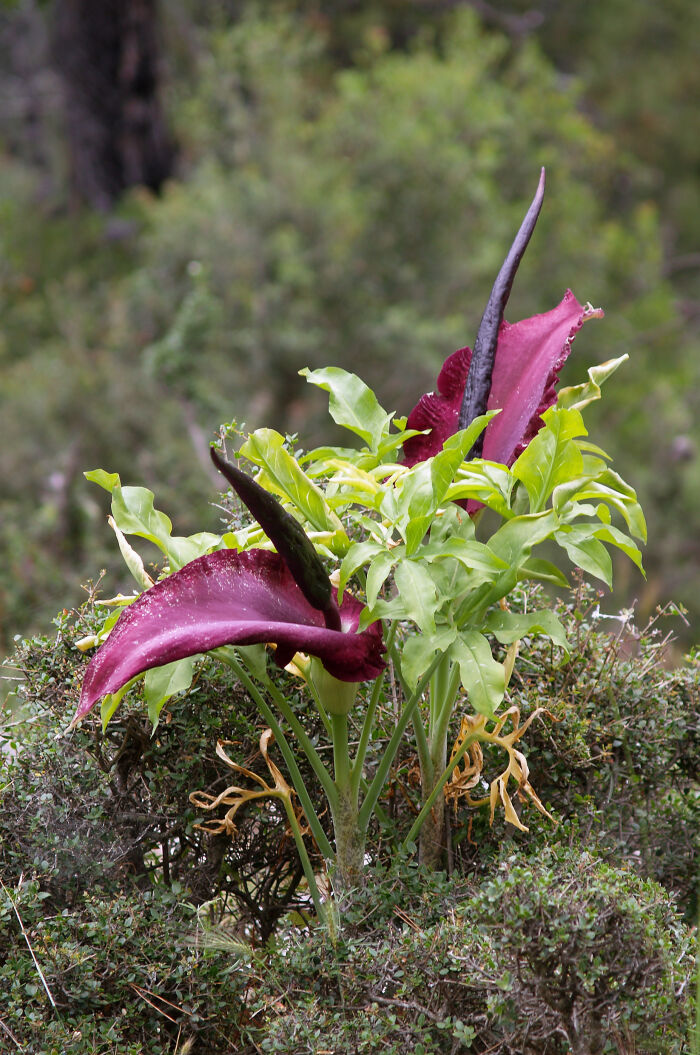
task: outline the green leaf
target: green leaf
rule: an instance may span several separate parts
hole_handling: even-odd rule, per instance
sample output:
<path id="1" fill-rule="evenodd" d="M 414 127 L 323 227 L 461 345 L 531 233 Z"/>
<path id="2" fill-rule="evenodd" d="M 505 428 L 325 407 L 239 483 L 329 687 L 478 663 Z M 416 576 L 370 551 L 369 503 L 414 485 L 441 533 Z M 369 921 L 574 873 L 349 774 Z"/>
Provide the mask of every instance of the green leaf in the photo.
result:
<path id="1" fill-rule="evenodd" d="M 585 383 L 560 389 L 556 405 L 561 408 L 577 409 L 579 411 L 592 402 L 601 398 L 601 386 L 618 368 L 621 364 L 628 360 L 629 356 L 625 354 L 622 356 L 588 368 L 589 381 Z"/>
<path id="2" fill-rule="evenodd" d="M 284 445 L 284 436 L 272 429 L 258 429 L 250 435 L 240 449 L 240 454 L 262 467 L 263 471 L 256 481 L 268 490 L 287 499 L 317 531 L 343 532 L 343 525 L 335 514 L 330 510 L 321 491 L 306 474 Z"/>
<path id="3" fill-rule="evenodd" d="M 141 557 L 130 545 L 125 536 L 116 525 L 114 518 L 110 515 L 107 520 L 115 533 L 120 550 L 127 567 L 142 591 L 149 588 L 153 585 L 153 581 L 146 571 Z"/>
<path id="4" fill-rule="evenodd" d="M 518 578 L 522 581 L 529 580 L 533 581 L 546 582 L 559 586 L 567 587 L 569 584 L 567 579 L 563 572 L 554 564 L 548 560 L 537 558 L 529 558 L 525 564 L 521 565 Z"/>
<path id="5" fill-rule="evenodd" d="M 413 690 L 422 676 L 428 668 L 436 652 L 446 652 L 455 639 L 457 632 L 456 627 L 444 626 L 438 628 L 434 634 L 415 634 L 408 638 L 404 646 L 401 656 L 401 669 L 402 675 L 409 688 Z"/>
<path id="6" fill-rule="evenodd" d="M 484 635 L 474 630 L 466 630 L 454 641 L 449 650 L 451 658 L 459 664 L 462 684 L 469 697 L 470 704 L 475 711 L 491 717 L 504 698 L 505 692 L 505 673 L 503 665 L 494 660 L 488 640 Z"/>
<path id="7" fill-rule="evenodd" d="M 574 478 L 580 477 L 583 471 L 583 457 L 573 437 L 587 434 L 580 412 L 574 409 L 559 409 L 553 406 L 542 416 L 546 426 L 540 430 L 513 465 L 510 472 L 526 486 L 530 500 L 530 512 L 537 513 L 544 509 L 547 499 L 556 487 Z"/>
<path id="8" fill-rule="evenodd" d="M 612 588 L 612 562 L 609 554 L 602 542 L 597 539 L 594 534 L 596 529 L 592 526 L 577 526 L 565 525 L 555 532 L 554 536 L 558 544 L 565 549 L 573 564 L 605 582 L 608 587 Z"/>
<path id="9" fill-rule="evenodd" d="M 325 446 L 314 449 L 302 455 L 299 460 L 299 464 L 306 467 L 307 474 L 312 477 L 328 475 L 328 466 L 336 461 L 345 462 L 366 470 L 374 467 L 377 463 L 377 456 L 365 450 L 360 452 L 355 448 Z"/>
<path id="10" fill-rule="evenodd" d="M 440 453 L 413 467 L 401 480 L 396 501 L 396 508 L 399 514 L 397 525 L 406 542 L 408 554 L 413 554 L 433 523 L 436 511 L 443 502 L 456 473 L 475 440 L 493 416 L 493 412 L 476 419 L 468 428 L 449 437 Z"/>
<path id="11" fill-rule="evenodd" d="M 525 614 L 503 611 L 499 609 L 489 613 L 484 625 L 486 631 L 493 634 L 501 644 L 509 644 L 531 634 L 541 634 L 550 638 L 554 643 L 568 653 L 569 647 L 564 628 L 557 616 L 550 610 L 546 609 Z"/>
<path id="12" fill-rule="evenodd" d="M 616 510 L 621 514 L 633 536 L 647 542 L 647 532 L 644 514 L 638 502 L 635 490 L 613 470 L 607 468 L 590 484 L 584 497 L 604 502 Z"/>
<path id="13" fill-rule="evenodd" d="M 377 451 L 377 457 L 379 461 L 383 461 L 386 457 L 404 444 L 408 439 L 421 434 L 421 430 L 410 429 L 397 433 L 391 433 L 384 438 L 379 444 Z M 399 425 L 399 419 L 394 418 L 394 425 Z"/>
<path id="14" fill-rule="evenodd" d="M 551 536 L 558 527 L 558 520 L 554 512 L 550 510 L 545 512 L 514 517 L 501 526 L 490 538 L 488 544 L 489 548 L 511 568 L 520 566 L 529 556 L 531 549 Z"/>
<path id="15" fill-rule="evenodd" d="M 343 559 L 340 568 L 338 586 L 339 594 L 343 591 L 347 582 L 356 571 L 379 555 L 387 552 L 378 542 L 369 540 L 352 544 Z"/>
<path id="16" fill-rule="evenodd" d="M 477 571 L 494 577 L 507 568 L 508 564 L 494 553 L 486 544 L 475 541 L 468 541 L 457 537 L 449 540 L 432 542 L 432 540 L 420 549 L 420 557 L 429 562 L 437 561 L 450 558 L 458 561 L 467 571 Z"/>
<path id="17" fill-rule="evenodd" d="M 193 679 L 195 662 L 202 657 L 197 655 L 184 658 L 165 665 L 147 670 L 143 678 L 144 696 L 148 710 L 148 716 L 154 731 L 158 724 L 160 714 L 166 702 L 174 695 L 189 689 Z"/>
<path id="18" fill-rule="evenodd" d="M 145 488 L 130 486 L 123 487 L 115 486 L 112 492 L 112 515 L 117 527 L 126 534 L 134 534 L 154 543 L 167 556 L 172 528 L 172 523 L 166 515 L 154 508 L 154 493 Z"/>
<path id="19" fill-rule="evenodd" d="M 449 503 L 441 510 L 439 515 L 435 517 L 431 530 L 431 543 L 439 544 L 443 541 L 452 541 L 455 537 L 471 542 L 475 537 L 474 521 L 465 510 L 453 503 Z"/>
<path id="20" fill-rule="evenodd" d="M 86 480 L 97 484 L 102 487 L 110 493 L 112 493 L 113 489 L 121 485 L 119 474 L 115 473 L 109 473 L 102 469 L 88 471 L 83 474 Z"/>
<path id="21" fill-rule="evenodd" d="M 235 649 L 247 668 L 258 680 L 263 681 L 267 673 L 268 653 L 267 647 L 263 644 L 253 644 L 244 646 L 238 645 Z"/>
<path id="22" fill-rule="evenodd" d="M 139 679 L 142 675 L 138 675 L 126 683 L 115 693 L 105 695 L 101 703 L 101 712 L 102 732 L 104 733 L 111 718 L 118 708 L 123 698 Z"/>
<path id="23" fill-rule="evenodd" d="M 375 451 L 389 431 L 392 417 L 380 406 L 373 391 L 358 377 L 339 368 L 330 367 L 322 369 L 312 370 L 305 368 L 298 372 L 311 383 L 329 393 L 329 412 L 336 423 L 354 432 Z"/>
<path id="24" fill-rule="evenodd" d="M 643 574 L 645 574 L 642 561 L 642 555 L 638 547 L 628 536 L 612 525 L 605 526 L 596 528 L 594 532 L 595 537 L 604 543 L 612 545 L 624 552 L 635 564 Z"/>
<path id="25" fill-rule="evenodd" d="M 435 633 L 434 615 L 441 602 L 438 597 L 435 583 L 426 567 L 421 563 L 400 557 L 399 551 L 395 550 L 374 562 L 368 574 L 368 607 L 362 614 L 360 624 L 361 629 L 380 618 L 411 620 L 424 632 Z M 370 578 L 376 562 L 380 562 L 380 574 L 388 575 L 391 564 L 397 561 L 394 577 L 397 593 L 388 600 L 375 600 L 370 592 Z"/>
<path id="26" fill-rule="evenodd" d="M 632 535 L 646 542 L 647 537 L 646 524 L 644 515 L 633 488 L 611 469 L 606 467 L 592 477 L 588 476 L 559 485 L 552 494 L 552 505 L 562 519 L 571 520 L 582 507 L 577 510 L 577 504 L 592 500 L 597 503 L 596 514 L 602 520 L 605 516 L 598 507 L 604 504 L 620 513 Z"/>
<path id="27" fill-rule="evenodd" d="M 435 631 L 434 614 L 438 605 L 435 584 L 423 564 L 407 559 L 401 559 L 397 565 L 394 574 L 394 578 L 402 608 L 404 618 L 414 621 L 420 629 L 431 633 Z"/>
<path id="28" fill-rule="evenodd" d="M 201 532 L 188 537 L 174 536 L 167 542 L 167 551 L 171 571 L 177 570 L 193 560 L 218 547 L 221 542 L 220 536 L 207 532 Z"/>
<path id="29" fill-rule="evenodd" d="M 125 534 L 130 534 L 142 537 L 155 544 L 168 559 L 171 572 L 179 569 L 185 564 L 220 544 L 220 537 L 212 533 L 202 532 L 189 537 L 171 537 L 172 524 L 167 515 L 154 508 L 154 496 L 152 492 L 142 487 L 121 487 L 115 485 L 112 492 L 112 515 L 117 528 Z"/>
<path id="30" fill-rule="evenodd" d="M 508 468 L 498 463 L 476 459 L 461 466 L 447 492 L 445 501 L 458 501 L 470 499 L 478 501 L 492 509 L 506 519 L 511 516 L 510 499 L 515 480 Z"/>
<path id="31" fill-rule="evenodd" d="M 404 547 L 398 547 L 393 550 L 382 549 L 372 562 L 368 570 L 366 582 L 366 596 L 368 607 L 374 608 L 380 590 L 395 564 L 405 552 Z"/>

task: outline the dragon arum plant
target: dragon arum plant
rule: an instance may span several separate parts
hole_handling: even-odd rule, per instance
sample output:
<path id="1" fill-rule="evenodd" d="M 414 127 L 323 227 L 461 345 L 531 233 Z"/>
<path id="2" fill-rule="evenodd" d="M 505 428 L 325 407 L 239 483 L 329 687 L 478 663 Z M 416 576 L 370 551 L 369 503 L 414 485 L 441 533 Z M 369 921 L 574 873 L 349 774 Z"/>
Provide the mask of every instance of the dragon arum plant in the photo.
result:
<path id="1" fill-rule="evenodd" d="M 505 698 L 520 640 L 541 633 L 566 650 L 565 630 L 550 609 L 519 614 L 508 611 L 507 595 L 523 580 L 567 584 L 558 565 L 534 552 L 545 543 L 561 548 L 573 564 L 611 585 L 611 546 L 642 566 L 636 538 L 645 539 L 645 522 L 633 490 L 609 468 L 606 453 L 588 442 L 582 412 L 623 359 L 590 368 L 587 383 L 554 393 L 558 372 L 582 323 L 603 313 L 581 305 L 569 291 L 554 310 L 511 326 L 502 319 L 513 279 L 537 220 L 544 192 L 544 172 L 538 190 L 493 288 L 474 347 L 451 354 L 441 370 L 436 393 L 423 396 L 407 419 L 386 412 L 362 380 L 340 369 L 303 370 L 308 381 L 328 393 L 331 417 L 361 441 L 361 446 L 323 447 L 304 454 L 274 429 L 258 429 L 246 437 L 237 454 L 251 469 L 246 473 L 213 448 L 213 461 L 254 519 L 224 534 L 173 538 L 170 523 L 144 488 L 122 486 L 118 476 L 98 470 L 85 475 L 112 493 L 112 523 L 122 553 L 140 588 L 140 596 L 117 598 L 100 634 L 80 646 L 101 645 L 88 667 L 74 724 L 100 700 L 105 725 L 130 687 L 139 679 L 153 725 L 167 700 L 190 685 L 197 656 L 209 652 L 234 669 L 267 723 L 263 750 L 275 787 L 260 782 L 253 792 L 234 786 L 216 799 L 194 796 L 202 809 L 229 805 L 225 827 L 243 802 L 269 793 L 284 803 L 319 917 L 326 913 L 303 839 L 308 832 L 327 862 L 336 895 L 345 896 L 361 879 L 368 829 L 403 738 L 411 734 L 420 765 L 423 805 L 404 843 L 410 851 L 417 839 L 426 865 L 438 866 L 443 852 L 445 796 L 466 795 L 483 782 L 483 742 L 502 748 L 508 763 L 486 797 L 492 813 L 500 802 L 510 823 L 524 827 L 513 804 L 508 782 L 545 812 L 528 780 L 526 757 L 516 745 L 527 727 Z M 284 666 L 302 676 L 332 744 L 333 764 L 327 766 L 273 673 Z M 400 713 L 381 751 L 372 741 L 388 657 L 403 691 Z M 333 842 L 327 837 L 298 768 L 299 752 L 306 757 L 326 796 L 333 824 Z M 160 580 L 153 585 L 127 535 L 144 537 L 159 546 L 166 560 Z M 267 753 L 274 738 L 300 805 L 296 812 L 288 784 Z M 448 761 L 450 725 L 459 702 L 462 725 Z M 363 709 L 356 705 L 359 683 L 369 682 Z M 492 640 L 507 648 L 504 661 L 494 658 Z M 350 751 L 349 721 L 357 731 L 356 747 Z"/>

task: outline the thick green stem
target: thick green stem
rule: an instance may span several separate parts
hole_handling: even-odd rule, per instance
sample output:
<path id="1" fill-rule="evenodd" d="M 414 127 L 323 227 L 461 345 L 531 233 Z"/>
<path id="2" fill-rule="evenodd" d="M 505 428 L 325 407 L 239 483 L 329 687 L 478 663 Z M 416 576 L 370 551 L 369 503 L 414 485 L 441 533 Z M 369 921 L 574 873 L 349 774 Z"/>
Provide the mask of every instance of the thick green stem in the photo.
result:
<path id="1" fill-rule="evenodd" d="M 442 656 L 436 655 L 418 684 L 414 692 L 405 705 L 382 757 L 359 812 L 359 819 L 362 831 L 366 831 L 368 824 L 385 783 L 407 726 L 412 719 L 423 693 Z"/>
<path id="2" fill-rule="evenodd" d="M 348 732 L 348 714 L 330 714 L 330 718 L 332 734 L 334 761 L 335 788 L 338 793 L 342 793 L 347 789 L 351 789 L 351 771 L 349 755 Z"/>
<path id="3" fill-rule="evenodd" d="M 482 738 L 479 733 L 467 736 L 452 760 L 446 767 L 430 793 L 404 841 L 404 847 L 415 841 L 421 829 L 437 798 L 441 793 L 455 768 L 459 763 L 468 749 L 474 741 Z"/>
<path id="4" fill-rule="evenodd" d="M 331 776 L 319 756 L 311 740 L 285 697 L 274 684 L 270 678 L 266 677 L 265 685 L 280 711 L 292 729 L 299 743 L 322 786 L 331 806 L 336 792 Z"/>
<path id="5" fill-rule="evenodd" d="M 435 700 L 433 707 L 435 719 L 431 732 L 430 746 L 435 768 L 440 772 L 438 761 L 438 755 L 444 754 L 443 746 L 446 742 L 450 721 L 459 689 L 461 676 L 459 665 L 448 660 L 450 666 L 449 673 L 444 689 L 444 695 L 441 701 Z"/>
<path id="6" fill-rule="evenodd" d="M 422 783 L 427 779 L 431 781 L 433 768 L 427 734 L 421 717 L 420 710 L 416 709 L 413 715 L 412 721 L 415 737 L 415 744 L 419 760 Z M 402 672 L 400 658 L 392 640 L 392 646 L 390 653 L 403 695 L 405 699 L 409 698 L 410 694 Z M 441 668 L 439 664 L 430 681 L 432 698 L 432 687 L 439 674 Z"/>
<path id="7" fill-rule="evenodd" d="M 424 802 L 432 801 L 432 806 L 426 814 L 420 831 L 419 848 L 419 861 L 429 869 L 437 871 L 442 865 L 446 847 L 446 833 L 444 796 L 433 796 L 433 790 L 440 775 L 444 772 L 446 763 L 446 741 L 443 737 L 442 742 L 432 747 L 431 754 L 431 768 L 429 776 L 421 772 L 421 789 Z"/>
<path id="8" fill-rule="evenodd" d="M 336 857 L 333 878 L 336 895 L 342 900 L 346 899 L 351 890 L 360 884 L 364 860 L 365 836 L 359 825 L 358 800 L 357 789 L 353 787 L 352 773 L 349 754 L 347 714 L 330 714 L 333 742 L 335 782 L 337 799 L 332 810 L 336 850 Z"/>
<path id="9" fill-rule="evenodd" d="M 337 791 L 337 801 L 332 811 L 336 846 L 336 859 L 334 873 L 334 883 L 337 895 L 344 899 L 351 890 L 360 884 L 364 861 L 365 833 L 360 829 L 357 791 L 353 786 L 348 739 L 348 718 L 346 714 L 330 714 L 332 728 L 335 777 L 335 784 Z"/>
<path id="10" fill-rule="evenodd" d="M 449 655 L 445 654 L 431 682 L 430 727 L 429 758 L 425 763 L 419 752 L 422 798 L 424 803 L 430 796 L 437 780 L 445 770 L 447 751 L 447 739 L 449 724 L 460 682 L 460 666 L 450 660 Z M 430 869 L 438 869 L 442 864 L 446 847 L 446 821 L 444 801 L 440 798 L 436 800 L 426 817 L 420 834 L 419 861 Z"/>
<path id="11" fill-rule="evenodd" d="M 384 674 L 375 680 L 372 692 L 363 723 L 359 741 L 351 774 L 351 782 L 356 795 L 363 782 L 362 773 L 371 734 L 384 680 Z M 387 651 L 391 656 L 397 629 L 397 623 L 392 623 L 386 638 Z"/>
<path id="12" fill-rule="evenodd" d="M 285 795 L 283 800 L 288 820 L 307 881 L 317 916 L 321 922 L 327 922 L 326 915 L 314 873 L 297 819 L 289 796 Z"/>
<path id="13" fill-rule="evenodd" d="M 357 799 L 349 786 L 340 792 L 337 804 L 333 812 L 333 820 L 336 848 L 336 859 L 333 873 L 334 891 L 341 901 L 346 900 L 351 891 L 360 885 L 364 864 L 365 842 L 365 832 L 360 824 Z"/>
<path id="14" fill-rule="evenodd" d="M 415 744 L 419 760 L 419 764 L 421 773 L 421 782 L 423 787 L 432 782 L 434 771 L 434 764 L 429 744 L 421 718 L 419 713 L 415 713 L 412 721 L 415 737 Z"/>
<path id="15" fill-rule="evenodd" d="M 313 836 L 325 860 L 332 861 L 334 857 L 333 849 L 321 825 L 306 788 L 293 752 L 274 714 L 257 687 L 234 654 L 228 652 L 220 648 L 216 653 L 217 657 L 234 671 L 246 688 L 255 702 L 263 717 L 272 730 L 283 757 Z"/>

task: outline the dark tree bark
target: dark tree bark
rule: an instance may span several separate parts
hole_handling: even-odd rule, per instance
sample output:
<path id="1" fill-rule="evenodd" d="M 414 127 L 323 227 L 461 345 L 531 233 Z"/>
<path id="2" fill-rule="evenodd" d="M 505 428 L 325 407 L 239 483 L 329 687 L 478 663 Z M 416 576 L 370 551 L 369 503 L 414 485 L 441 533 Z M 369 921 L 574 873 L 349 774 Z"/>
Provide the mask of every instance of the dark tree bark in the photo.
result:
<path id="1" fill-rule="evenodd" d="M 73 187 L 77 195 L 99 209 L 109 209 L 127 187 L 141 184 L 157 192 L 173 170 L 174 148 L 166 126 L 158 95 L 159 73 L 158 11 L 156 0 L 55 0 L 53 26 L 53 60 L 64 85 L 67 134 L 70 151 Z"/>

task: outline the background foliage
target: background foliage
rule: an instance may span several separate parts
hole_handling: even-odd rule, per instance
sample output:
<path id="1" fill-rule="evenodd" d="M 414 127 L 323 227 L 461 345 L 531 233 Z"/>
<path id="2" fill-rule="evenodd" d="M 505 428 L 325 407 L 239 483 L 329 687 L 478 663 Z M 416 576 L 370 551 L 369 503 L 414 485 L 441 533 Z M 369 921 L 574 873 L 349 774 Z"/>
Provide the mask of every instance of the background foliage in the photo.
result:
<path id="1" fill-rule="evenodd" d="M 601 4 L 481 5 L 330 4 L 216 5 L 191 2 L 161 8 L 164 107 L 179 149 L 176 173 L 157 198 L 138 188 L 104 212 L 94 212 L 70 197 L 61 95 L 48 48 L 51 7 L 25 2 L 0 14 L 7 106 L 0 121 L 2 447 L 0 451 L 0 639 L 7 649 L 14 633 L 42 623 L 57 606 L 78 601 L 80 584 L 107 566 L 114 581 L 102 501 L 82 480 L 82 470 L 101 464 L 157 491 L 162 506 L 182 510 L 181 533 L 215 525 L 212 482 L 202 464 L 208 437 L 222 419 L 301 431 L 304 444 L 317 441 L 321 406 L 296 375 L 301 366 L 345 365 L 366 377 L 384 404 L 405 412 L 432 381 L 445 354 L 473 339 L 490 284 L 535 183 L 539 164 L 549 167 L 547 203 L 508 308 L 511 320 L 550 308 L 571 284 L 580 299 L 605 306 L 607 318 L 579 335 L 565 381 L 580 380 L 590 363 L 630 351 L 633 362 L 615 381 L 595 433 L 639 491 L 650 521 L 647 585 L 620 566 L 621 600 L 639 599 L 643 613 L 670 597 L 697 609 L 691 584 L 698 570 L 698 376 L 695 137 L 684 134 L 696 71 L 691 48 L 694 5 Z"/>

